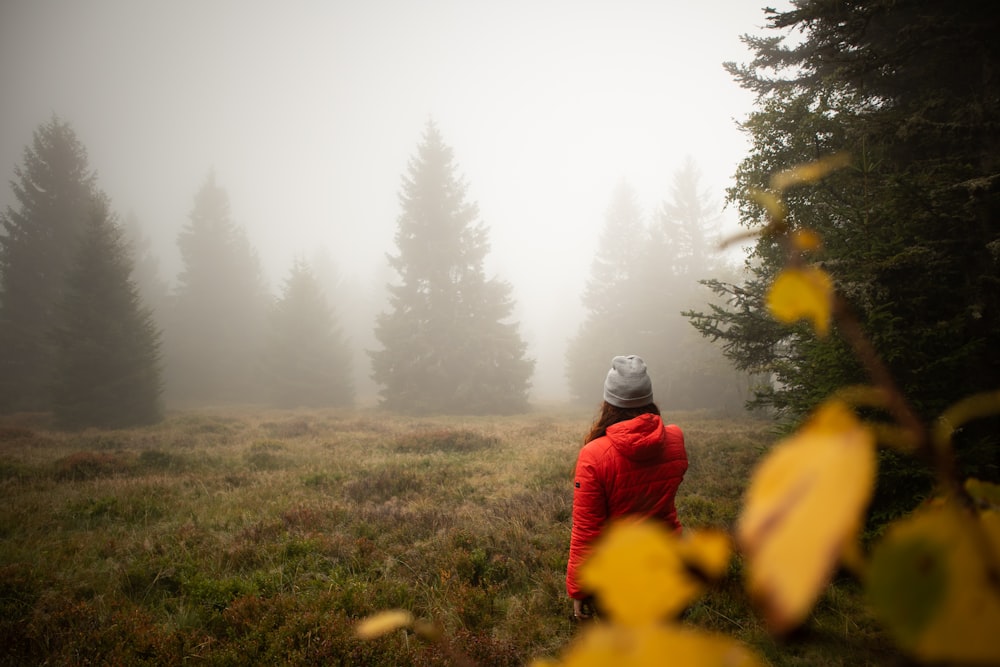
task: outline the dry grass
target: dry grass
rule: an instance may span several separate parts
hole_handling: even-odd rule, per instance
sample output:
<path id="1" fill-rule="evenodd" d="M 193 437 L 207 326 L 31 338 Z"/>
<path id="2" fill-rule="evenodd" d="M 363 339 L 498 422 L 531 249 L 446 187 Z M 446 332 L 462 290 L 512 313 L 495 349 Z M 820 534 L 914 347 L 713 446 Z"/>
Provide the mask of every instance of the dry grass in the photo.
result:
<path id="1" fill-rule="evenodd" d="M 28 415 L 0 421 L 0 537 L 0 660 L 4 664 L 315 664 L 448 665 L 459 653 L 482 665 L 516 665 L 555 652 L 573 636 L 563 582 L 570 525 L 572 468 L 591 414 L 569 411 L 495 418 L 409 418 L 372 411 L 228 410 L 179 413 L 153 428 L 68 434 L 48 429 L 44 416 Z M 779 664 L 865 664 L 881 654 L 878 638 L 849 588 L 824 602 L 805 642 L 779 644 L 768 637 L 741 595 L 736 561 L 733 578 L 688 611 L 689 622 L 732 633 L 757 646 Z M 766 424 L 686 414 L 673 416 L 687 434 L 691 468 L 677 501 L 688 526 L 728 526 L 734 519 L 750 466 L 768 441 Z M 442 626 L 444 641 L 429 646 L 402 632 L 370 643 L 352 638 L 355 619 L 390 607 L 403 607 Z"/>

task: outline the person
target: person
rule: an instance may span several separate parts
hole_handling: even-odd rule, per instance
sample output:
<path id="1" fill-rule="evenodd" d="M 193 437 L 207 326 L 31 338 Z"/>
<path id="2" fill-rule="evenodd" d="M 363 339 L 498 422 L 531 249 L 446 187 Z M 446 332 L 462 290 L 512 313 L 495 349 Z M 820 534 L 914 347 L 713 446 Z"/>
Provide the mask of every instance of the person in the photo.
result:
<path id="1" fill-rule="evenodd" d="M 658 519 L 678 535 L 682 529 L 675 506 L 675 496 L 688 466 L 683 432 L 676 424 L 665 425 L 653 397 L 652 385 L 644 360 L 636 355 L 614 357 L 605 381 L 602 406 L 579 454 L 575 470 L 571 538 L 566 580 L 567 593 L 573 602 L 573 615 L 578 621 L 591 618 L 600 604 L 579 582 L 578 571 L 601 532 L 611 521 L 627 515 Z"/>

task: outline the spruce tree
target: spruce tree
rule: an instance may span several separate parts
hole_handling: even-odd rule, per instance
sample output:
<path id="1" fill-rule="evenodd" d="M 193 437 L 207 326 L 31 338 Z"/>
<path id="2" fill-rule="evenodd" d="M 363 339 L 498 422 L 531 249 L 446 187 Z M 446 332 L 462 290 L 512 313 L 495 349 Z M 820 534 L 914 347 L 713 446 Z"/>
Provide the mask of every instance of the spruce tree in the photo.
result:
<path id="1" fill-rule="evenodd" d="M 309 267 L 327 298 L 343 336 L 347 342 L 353 375 L 351 383 L 355 400 L 360 403 L 370 403 L 377 396 L 377 388 L 371 376 L 368 351 L 376 347 L 377 343 L 374 332 L 374 322 L 385 303 L 386 283 L 391 277 L 391 268 L 386 264 L 377 263 L 372 274 L 362 277 L 342 274 L 326 246 L 319 246 L 310 256 Z"/>
<path id="2" fill-rule="evenodd" d="M 717 250 L 719 244 L 720 210 L 701 183 L 701 173 L 695 161 L 689 156 L 673 174 L 666 197 L 652 217 L 650 225 L 650 240 L 643 255 L 642 276 L 636 292 L 643 314 L 644 349 L 649 350 L 648 368 L 656 383 L 656 397 L 662 408 L 693 409 L 706 408 L 740 410 L 746 397 L 747 375 L 731 368 L 718 348 L 700 336 L 683 313 L 712 299 L 712 294 L 700 281 L 710 276 L 733 272 Z"/>
<path id="3" fill-rule="evenodd" d="M 805 324 L 789 328 L 776 322 L 764 306 L 767 289 L 782 267 L 785 259 L 783 247 L 771 236 L 763 236 L 749 249 L 742 281 L 716 275 L 703 281 L 716 294 L 716 302 L 708 307 L 693 307 L 687 314 L 698 331 L 718 344 L 736 368 L 766 380 L 757 384 L 747 406 L 786 418 L 802 415 L 839 387 L 864 381 L 864 374 L 839 336 L 817 339 Z M 765 187 L 773 172 L 841 151 L 849 142 L 843 119 L 852 114 L 854 101 L 846 98 L 824 99 L 814 103 L 799 91 L 781 89 L 761 100 L 760 107 L 742 125 L 753 139 L 751 155 L 742 161 L 728 195 L 737 208 L 742 225 L 752 228 L 766 224 L 766 213 L 749 194 L 752 189 Z M 852 264 L 867 272 L 863 259 L 872 243 L 871 216 L 880 204 L 848 183 L 858 180 L 851 170 L 830 174 L 819 187 L 794 188 L 786 193 L 789 225 L 822 231 L 827 252 L 832 248 L 859 250 Z M 839 288 L 863 300 L 871 284 L 868 279 L 844 273 L 848 263 L 837 259 Z"/>
<path id="4" fill-rule="evenodd" d="M 781 38 L 747 39 L 756 52 L 751 66 L 728 66 L 742 85 L 758 94 L 758 108 L 746 122 L 752 151 L 740 166 L 733 192 L 745 224 L 753 228 L 763 223 L 763 213 L 747 192 L 752 187 L 764 187 L 773 172 L 841 150 L 852 155 L 852 167 L 836 173 L 814 186 L 789 191 L 790 225 L 820 230 L 824 239 L 823 261 L 857 311 L 868 334 L 920 414 L 931 420 L 960 395 L 992 387 L 1000 373 L 1000 361 L 992 351 L 1000 340 L 1000 263 L 995 249 L 1000 235 L 1000 158 L 996 149 L 1000 132 L 994 120 L 1000 113 L 1000 51 L 991 32 L 1000 11 L 989 3 L 965 3 L 952 7 L 926 0 L 880 1 L 842 6 L 802 0 L 785 12 L 771 11 L 768 21 L 775 30 L 802 29 L 803 38 L 789 45 Z M 852 361 L 832 348 L 838 343 L 817 346 L 796 336 L 786 343 L 801 349 L 815 347 L 782 381 L 789 394 L 825 376 L 865 379 Z M 766 237 L 754 248 L 758 275 L 773 274 L 783 257 Z M 794 413 L 810 408 L 810 402 L 788 397 Z M 812 378 L 797 376 L 797 367 L 817 369 Z"/>
<path id="5" fill-rule="evenodd" d="M 690 159 L 675 174 L 668 198 L 647 225 L 633 190 L 625 184 L 618 186 L 609 207 L 583 300 L 588 315 L 567 349 L 567 376 L 574 400 L 590 405 L 601 400 L 601 387 L 613 355 L 635 353 L 644 356 L 653 379 L 655 399 L 662 409 L 737 408 L 745 395 L 746 375 L 732 370 L 717 349 L 702 339 L 683 316 L 682 311 L 706 300 L 708 292 L 697 279 L 711 274 L 722 262 L 713 256 L 718 220 L 705 191 L 700 187 L 698 168 Z"/>
<path id="6" fill-rule="evenodd" d="M 637 354 L 650 356 L 641 339 L 643 314 L 639 310 L 637 289 L 639 285 L 643 254 L 648 234 L 634 188 L 623 182 L 616 187 L 605 213 L 605 220 L 582 299 L 587 314 L 577 333 L 568 343 L 566 357 L 566 375 L 572 398 L 576 402 L 589 405 L 600 402 L 603 382 L 613 357 L 620 354 Z"/>
<path id="7" fill-rule="evenodd" d="M 819 231 L 824 248 L 812 258 L 830 272 L 899 387 L 925 422 L 931 423 L 947 406 L 970 394 L 996 389 L 1000 368 L 1000 227 L 1000 76 L 1000 48 L 994 34 L 1000 11 L 994 3 L 943 4 L 929 0 L 876 0 L 864 3 L 831 3 L 818 0 L 798 0 L 786 11 L 768 10 L 768 23 L 778 36 L 745 39 L 755 53 L 749 66 L 728 65 L 740 84 L 757 94 L 757 107 L 744 124 L 751 142 L 750 153 L 740 165 L 731 195 L 746 226 L 760 229 L 766 216 L 749 189 L 766 188 L 773 173 L 841 151 L 851 154 L 851 165 L 812 185 L 787 191 L 788 225 Z M 734 298 L 731 305 L 695 318 L 701 330 L 723 341 L 734 361 L 773 373 L 777 383 L 757 395 L 758 401 L 798 418 L 842 385 L 870 381 L 843 339 L 835 333 L 820 341 L 805 327 L 786 329 L 769 322 L 761 297 L 785 259 L 775 240 L 765 235 L 755 245 L 748 267 L 751 276 L 745 285 L 714 284 L 717 290 Z M 969 424 L 956 438 L 968 471 L 995 480 L 999 474 L 996 419 Z M 909 507 L 928 488 L 903 467 L 882 465 L 875 509 L 886 516 Z"/>
<path id="8" fill-rule="evenodd" d="M 259 261 L 244 232 L 231 218 L 228 195 L 211 173 L 196 195 L 188 224 L 181 230 L 178 239 L 183 265 L 167 319 L 166 349 L 168 362 L 167 390 L 169 398 L 181 402 L 252 402 L 265 396 L 259 371 L 271 299 L 267 291 Z"/>
<path id="9" fill-rule="evenodd" d="M 170 290 L 168 285 L 161 275 L 159 256 L 154 253 L 151 238 L 147 235 L 135 214 L 129 213 L 125 218 L 122 226 L 124 237 L 128 245 L 134 268 L 132 276 L 144 304 L 150 308 L 157 322 L 161 322 L 168 307 Z"/>
<path id="10" fill-rule="evenodd" d="M 86 151 L 67 122 L 53 117 L 35 130 L 32 143 L 24 149 L 23 164 L 15 167 L 15 178 L 11 183 L 17 205 L 6 209 L 0 220 L 0 412 L 23 410 L 44 411 L 50 408 L 50 388 L 54 371 L 54 349 L 50 334 L 56 323 L 56 313 L 63 300 L 66 272 L 76 254 L 85 219 L 96 192 L 96 177 L 89 167 Z"/>
<path id="11" fill-rule="evenodd" d="M 281 407 L 309 406 L 314 407 L 341 406 L 350 405 L 353 399 L 352 367 L 349 350 L 317 279 L 308 265 L 303 260 L 295 260 L 286 280 L 282 295 L 272 310 L 270 336 L 265 353 L 264 366 L 264 377 L 271 402 Z"/>
<path id="12" fill-rule="evenodd" d="M 526 345 L 518 333 L 518 324 L 508 321 L 513 309 L 510 285 L 496 278 L 488 279 L 482 266 L 489 249 L 486 227 L 479 221 L 477 205 L 466 201 L 466 186 L 456 175 L 452 152 L 433 123 L 428 123 L 415 157 L 411 161 L 400 194 L 401 209 L 395 236 L 396 253 L 388 258 L 400 281 L 389 285 L 390 309 L 378 316 L 375 334 L 383 349 L 371 351 L 373 378 L 379 386 L 382 403 L 388 409 L 427 413 L 511 413 L 524 410 L 534 362 L 525 358 Z"/>
<path id="13" fill-rule="evenodd" d="M 56 372 L 52 396 L 53 413 L 58 425 L 71 428 L 94 427 L 113 428 L 155 423 L 162 418 L 160 396 L 162 387 L 159 353 L 159 335 L 150 310 L 142 305 L 136 285 L 130 277 L 133 269 L 130 250 L 109 210 L 106 198 L 96 197 L 73 264 L 67 275 L 57 326 L 54 331 Z"/>

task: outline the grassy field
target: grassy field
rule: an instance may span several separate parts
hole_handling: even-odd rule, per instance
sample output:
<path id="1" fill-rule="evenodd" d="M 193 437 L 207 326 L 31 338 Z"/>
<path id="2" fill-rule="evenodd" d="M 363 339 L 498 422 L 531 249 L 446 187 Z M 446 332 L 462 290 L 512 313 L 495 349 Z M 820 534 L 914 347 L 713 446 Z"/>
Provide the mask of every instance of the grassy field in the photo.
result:
<path id="1" fill-rule="evenodd" d="M 242 411 L 232 410 L 176 412 L 155 428 L 68 434 L 48 429 L 43 416 L 21 415 L 0 420 L 0 658 L 4 664 L 167 664 L 522 665 L 537 657 L 556 655 L 574 633 L 564 589 L 575 457 L 592 413 L 567 411 L 496 418 L 411 418 L 370 411 Z M 850 580 L 840 582 L 822 599 L 812 620 L 796 636 L 779 642 L 769 637 L 742 594 L 737 560 L 729 577 L 685 613 L 686 622 L 730 634 L 754 646 L 775 665 L 901 665 L 864 609 Z M 679 514 L 688 527 L 731 525 L 751 466 L 771 439 L 769 423 L 686 413 L 669 416 L 685 429 L 691 468 L 678 496 Z M 366 643 L 352 637 L 355 620 L 376 611 L 400 606 L 440 626 L 443 639 L 431 645 L 404 631 Z"/>

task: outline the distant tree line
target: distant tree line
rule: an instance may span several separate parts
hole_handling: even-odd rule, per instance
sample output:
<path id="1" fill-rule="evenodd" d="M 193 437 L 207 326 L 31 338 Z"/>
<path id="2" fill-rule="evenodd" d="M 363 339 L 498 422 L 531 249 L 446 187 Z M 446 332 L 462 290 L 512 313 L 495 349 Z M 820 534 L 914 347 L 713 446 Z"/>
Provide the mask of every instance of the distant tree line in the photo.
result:
<path id="1" fill-rule="evenodd" d="M 190 405 L 249 401 L 279 405 L 349 405 L 353 399 L 350 358 L 331 309 L 308 265 L 296 262 L 277 301 L 269 294 L 257 256 L 240 227 L 230 218 L 228 197 L 211 173 L 197 194 L 187 223 L 178 236 L 183 266 L 172 291 L 159 276 L 157 262 L 133 215 L 122 225 L 98 187 L 85 150 L 68 123 L 56 117 L 38 127 L 11 184 L 17 205 L 6 208 L 0 223 L 0 412 L 51 412 L 57 424 L 66 427 L 118 427 L 154 423 L 163 416 L 165 390 L 172 402 Z"/>
<path id="2" fill-rule="evenodd" d="M 182 266 L 172 287 L 163 280 L 149 242 L 134 214 L 119 222 L 88 164 L 86 152 L 68 123 L 55 117 L 38 128 L 12 183 L 18 205 L 3 212 L 0 243 L 0 412 L 25 411 L 51 412 L 62 426 L 123 426 L 153 422 L 161 417 L 165 403 L 181 406 L 245 403 L 284 406 L 349 406 L 355 401 L 355 349 L 342 327 L 344 304 L 359 310 L 346 294 L 328 294 L 323 287 L 339 284 L 329 258 L 296 258 L 277 297 L 271 295 L 256 253 L 241 226 L 232 219 L 227 193 L 211 172 L 195 195 L 188 218 L 177 236 Z M 402 179 L 394 251 L 386 257 L 395 277 L 386 285 L 388 302 L 381 314 L 370 310 L 368 352 L 372 379 L 384 408 L 417 413 L 511 413 L 526 410 L 534 365 L 513 315 L 511 284 L 485 273 L 484 262 L 489 251 L 488 231 L 458 174 L 453 152 L 430 121 Z M 607 213 L 607 222 L 584 298 L 589 318 L 568 347 L 567 372 L 576 399 L 596 402 L 611 356 L 622 353 L 644 353 L 657 377 L 657 399 L 677 409 L 718 404 L 720 395 L 738 399 L 742 377 L 724 365 L 718 351 L 700 339 L 678 313 L 707 297 L 696 279 L 721 268 L 712 256 L 709 230 L 713 223 L 693 162 L 677 175 L 671 198 L 646 227 L 627 187 L 620 190 Z"/>
<path id="3" fill-rule="evenodd" d="M 254 403 L 284 406 L 345 406 L 354 403 L 353 353 L 324 284 L 337 281 L 328 260 L 296 258 L 276 299 L 269 292 L 256 252 L 230 213 L 228 194 L 210 173 L 196 195 L 187 221 L 177 238 L 183 265 L 172 289 L 160 278 L 157 261 L 135 215 L 120 223 L 89 166 L 86 151 L 69 124 L 55 116 L 37 129 L 12 182 L 17 204 L 4 211 L 0 236 L 0 412 L 51 412 L 62 427 L 128 426 L 160 420 L 166 398 L 175 405 Z M 389 307 L 373 324 L 372 374 L 386 408 L 417 412 L 494 413 L 524 411 L 533 368 L 515 322 L 508 321 L 514 305 L 509 284 L 486 276 L 482 265 L 489 248 L 486 231 L 453 168 L 451 150 L 431 123 L 403 182 L 395 253 L 388 262 L 400 279 L 389 285 Z"/>

